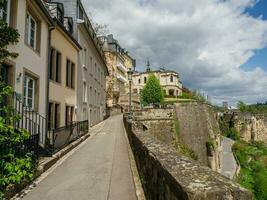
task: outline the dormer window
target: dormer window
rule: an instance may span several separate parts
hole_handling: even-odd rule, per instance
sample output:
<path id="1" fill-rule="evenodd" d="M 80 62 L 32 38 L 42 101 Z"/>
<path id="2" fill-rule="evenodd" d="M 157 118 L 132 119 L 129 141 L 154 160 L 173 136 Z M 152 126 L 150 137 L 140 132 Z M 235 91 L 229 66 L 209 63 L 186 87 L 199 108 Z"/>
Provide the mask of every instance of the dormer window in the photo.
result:
<path id="1" fill-rule="evenodd" d="M 64 20 L 64 26 L 68 32 L 72 34 L 73 32 L 73 19 L 70 17 L 65 17 Z"/>
<path id="2" fill-rule="evenodd" d="M 63 24 L 64 22 L 64 8 L 63 4 L 55 2 L 48 2 L 50 3 L 46 3 L 46 5 L 50 12 L 53 18 L 55 18 Z"/>
<path id="3" fill-rule="evenodd" d="M 78 8 L 78 19 L 79 19 L 83 20 L 84 19 L 84 15 L 83 10 L 81 4 L 80 4 Z"/>
<path id="4" fill-rule="evenodd" d="M 0 10 L 0 18 L 4 21 L 9 24 L 10 8 L 10 0 L 4 0 L 3 2 L 3 6 Z"/>

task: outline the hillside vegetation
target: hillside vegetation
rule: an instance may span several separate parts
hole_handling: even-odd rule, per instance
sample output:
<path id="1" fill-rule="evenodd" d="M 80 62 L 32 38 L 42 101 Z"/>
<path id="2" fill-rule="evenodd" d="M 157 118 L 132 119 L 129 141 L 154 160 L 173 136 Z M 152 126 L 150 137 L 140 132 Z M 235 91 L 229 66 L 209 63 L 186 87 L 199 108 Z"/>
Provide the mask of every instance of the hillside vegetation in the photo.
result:
<path id="1" fill-rule="evenodd" d="M 247 105 L 243 102 L 241 101 L 239 101 L 238 105 L 238 109 L 242 112 L 250 112 L 256 114 L 262 114 L 267 115 L 267 102 L 265 103 L 261 103 L 249 105 Z"/>
<path id="2" fill-rule="evenodd" d="M 261 143 L 247 143 L 243 141 L 238 141 L 233 145 L 233 150 L 241 166 L 241 170 L 239 175 L 236 180 L 243 186 L 253 192 L 255 200 L 267 200 L 267 150 L 266 146 Z"/>
<path id="3" fill-rule="evenodd" d="M 244 187 L 252 191 L 255 200 L 267 200 L 267 147 L 264 143 L 256 142 L 245 142 L 240 139 L 240 134 L 234 127 L 230 127 L 229 122 L 227 122 L 223 119 L 220 119 L 219 122 L 221 131 L 223 135 L 232 139 L 236 141 L 233 147 L 233 151 L 237 159 L 240 164 L 241 169 L 239 174 L 236 178 L 236 181 Z M 250 112 L 256 114 L 262 114 L 267 115 L 267 104 L 261 104 L 247 105 L 240 101 L 238 104 L 238 109 L 242 112 Z"/>

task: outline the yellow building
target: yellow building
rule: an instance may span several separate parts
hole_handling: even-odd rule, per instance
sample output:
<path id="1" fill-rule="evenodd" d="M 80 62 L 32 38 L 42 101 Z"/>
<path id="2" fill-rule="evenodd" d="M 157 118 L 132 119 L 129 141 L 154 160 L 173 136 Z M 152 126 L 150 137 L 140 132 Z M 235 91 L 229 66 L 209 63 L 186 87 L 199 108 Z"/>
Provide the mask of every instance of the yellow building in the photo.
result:
<path id="1" fill-rule="evenodd" d="M 121 104 L 121 97 L 125 97 L 129 91 L 128 87 L 129 87 L 128 77 L 127 73 L 129 70 L 134 68 L 135 61 L 134 60 L 125 49 L 121 47 L 117 40 L 113 39 L 113 35 L 109 35 L 106 37 L 102 37 L 101 40 L 103 44 L 103 47 L 105 54 L 107 65 L 109 72 L 109 76 L 105 79 L 107 79 L 106 83 L 107 97 L 107 106 L 110 108 Z"/>
<path id="2" fill-rule="evenodd" d="M 49 105 L 48 112 L 49 128 L 55 128 L 62 127 L 67 125 L 71 122 L 77 120 L 76 114 L 77 100 L 77 67 L 78 53 L 81 48 L 77 41 L 73 38 L 72 33 L 72 27 L 73 25 L 72 18 L 67 18 L 63 16 L 64 11 L 63 4 L 59 3 L 48 3 L 47 6 L 51 13 L 54 19 L 55 23 L 55 27 L 51 34 L 51 43 L 49 71 Z"/>

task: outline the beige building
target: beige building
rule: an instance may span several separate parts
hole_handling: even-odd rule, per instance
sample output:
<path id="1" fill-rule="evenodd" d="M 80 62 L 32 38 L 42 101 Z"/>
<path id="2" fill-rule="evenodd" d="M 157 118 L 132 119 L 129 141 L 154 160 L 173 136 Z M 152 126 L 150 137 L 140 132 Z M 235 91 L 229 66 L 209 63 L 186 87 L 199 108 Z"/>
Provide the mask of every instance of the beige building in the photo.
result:
<path id="1" fill-rule="evenodd" d="M 103 49 L 105 53 L 106 60 L 108 69 L 109 71 L 109 75 L 106 79 L 107 101 L 107 106 L 110 108 L 114 106 L 120 105 L 123 104 L 121 100 L 122 99 L 124 99 L 129 91 L 128 86 L 129 88 L 128 76 L 127 72 L 135 67 L 135 61 L 129 54 L 126 50 L 122 48 L 118 42 L 118 41 L 113 38 L 113 35 L 109 35 L 106 37 L 101 37 L 101 41 L 103 45 Z"/>
<path id="2" fill-rule="evenodd" d="M 173 97 L 177 97 L 182 96 L 182 84 L 180 80 L 180 78 L 177 72 L 169 70 L 162 68 L 160 70 L 152 71 L 150 70 L 149 65 L 146 72 L 135 72 L 133 75 L 133 82 L 132 93 L 135 94 L 140 94 L 146 83 L 150 74 L 152 73 L 158 78 L 166 96 Z"/>
<path id="3" fill-rule="evenodd" d="M 49 75 L 49 101 L 48 114 L 49 128 L 57 128 L 62 127 L 67 125 L 73 121 L 77 121 L 77 116 L 75 110 L 77 103 L 77 70 L 78 54 L 81 49 L 81 47 L 72 35 L 73 28 L 73 22 L 72 18 L 64 17 L 64 5 L 60 3 L 46 3 L 46 5 L 51 14 L 55 22 L 55 27 L 51 34 L 51 48 L 50 52 Z"/>
<path id="4" fill-rule="evenodd" d="M 16 52 L 20 55 L 16 59 L 8 60 L 1 67 L 1 75 L 5 81 L 14 87 L 15 91 L 23 97 L 24 106 L 26 106 L 29 114 L 34 111 L 45 117 L 47 108 L 47 102 L 46 100 L 48 95 L 47 86 L 48 53 L 49 45 L 48 41 L 49 35 L 49 28 L 53 25 L 53 21 L 41 0 L 4 0 L 4 8 L 0 10 L 0 16 L 12 27 L 16 28 L 20 34 L 19 41 L 16 45 L 10 46 L 9 50 Z M 40 132 L 40 143 L 44 143 L 45 139 L 45 132 Z M 40 121 L 35 123 L 40 125 Z M 45 123 L 41 125 L 45 127 Z M 28 128 L 27 126 L 22 128 Z"/>

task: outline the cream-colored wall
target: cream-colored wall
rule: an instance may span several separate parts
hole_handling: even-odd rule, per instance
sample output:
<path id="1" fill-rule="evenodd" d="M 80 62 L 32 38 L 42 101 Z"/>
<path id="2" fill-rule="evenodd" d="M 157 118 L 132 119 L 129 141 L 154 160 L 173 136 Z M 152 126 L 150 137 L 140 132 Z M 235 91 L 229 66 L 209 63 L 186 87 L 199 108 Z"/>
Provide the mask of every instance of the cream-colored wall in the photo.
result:
<path id="1" fill-rule="evenodd" d="M 77 64 L 78 54 L 79 50 L 73 44 L 66 36 L 58 26 L 56 29 L 52 31 L 51 40 L 51 45 L 53 48 L 61 53 L 61 83 L 57 83 L 53 81 L 50 81 L 49 101 L 53 102 L 60 103 L 60 126 L 64 126 L 65 124 L 65 106 L 67 105 L 76 107 L 77 105 L 77 99 L 76 95 L 77 87 L 77 69 L 78 65 Z M 68 59 L 75 64 L 75 89 L 70 88 L 66 87 L 66 67 L 67 59 Z M 76 121 L 77 117 L 76 118 L 76 112 L 73 117 L 74 117 L 74 121 Z"/>
<path id="2" fill-rule="evenodd" d="M 160 84 L 166 92 L 167 95 L 169 95 L 168 91 L 170 90 L 174 90 L 175 92 L 175 97 L 177 94 L 176 92 L 178 91 L 178 96 L 181 96 L 182 94 L 182 84 L 177 76 L 178 75 L 172 72 L 153 72 L 153 73 L 157 78 L 160 82 Z M 134 74 L 133 79 L 133 92 L 135 88 L 138 92 L 139 94 L 141 89 L 143 89 L 145 85 L 144 80 L 145 76 L 146 77 L 148 81 L 148 79 L 150 72 L 146 73 Z M 170 81 L 171 74 L 173 77 L 173 82 Z M 139 83 L 138 81 L 140 78 L 141 82 Z"/>
<path id="3" fill-rule="evenodd" d="M 35 13 L 39 15 L 39 19 L 41 24 L 41 30 L 40 53 L 37 52 L 27 45 L 26 45 L 24 40 L 25 34 L 25 27 L 27 4 L 32 5 L 31 1 L 22 0 L 18 0 L 17 18 L 17 22 L 16 27 L 20 35 L 19 41 L 16 45 L 8 47 L 10 50 L 19 53 L 19 57 L 11 61 L 15 63 L 15 91 L 21 94 L 23 93 L 23 83 L 24 73 L 26 70 L 39 79 L 39 96 L 38 111 L 43 117 L 46 113 L 47 79 L 47 64 L 48 42 L 48 23 L 44 20 L 46 19 L 39 14 L 42 12 L 35 7 Z M 19 76 L 20 73 L 23 76 Z"/>

